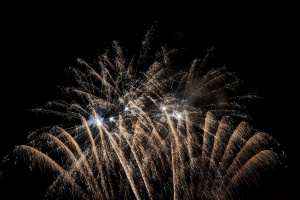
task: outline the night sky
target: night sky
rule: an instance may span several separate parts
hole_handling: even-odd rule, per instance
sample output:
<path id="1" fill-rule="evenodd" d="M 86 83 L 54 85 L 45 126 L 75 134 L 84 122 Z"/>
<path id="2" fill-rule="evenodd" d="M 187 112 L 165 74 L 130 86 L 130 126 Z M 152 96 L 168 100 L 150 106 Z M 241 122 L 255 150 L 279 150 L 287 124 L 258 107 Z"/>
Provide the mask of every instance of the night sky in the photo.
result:
<path id="1" fill-rule="evenodd" d="M 96 5 L 92 6 L 80 5 L 52 5 L 47 3 L 40 5 L 11 5 L 1 8 L 6 11 L 1 18 L 1 84 L 2 124 L 0 144 L 0 154 L 1 158 L 12 152 L 15 145 L 26 144 L 25 139 L 29 132 L 41 127 L 52 123 L 51 118 L 28 111 L 40 106 L 60 95 L 59 85 L 67 85 L 69 80 L 65 78 L 65 68 L 76 64 L 76 58 L 96 59 L 106 48 L 111 47 L 112 40 L 118 40 L 120 45 L 137 55 L 144 35 L 151 25 L 156 24 L 157 29 L 155 37 L 159 42 L 168 46 L 182 49 L 190 58 L 203 57 L 206 50 L 214 46 L 214 58 L 217 62 L 238 74 L 244 81 L 246 89 L 251 92 L 255 92 L 264 98 L 251 104 L 249 110 L 254 120 L 253 124 L 256 128 L 273 136 L 280 142 L 288 160 L 287 165 L 287 171 L 274 180 L 280 183 L 265 188 L 266 193 L 262 192 L 262 199 L 274 195 L 271 199 L 295 199 L 296 190 L 299 186 L 299 166 L 296 162 L 299 157 L 298 125 L 299 121 L 299 102 L 298 98 L 299 86 L 298 70 L 299 66 L 299 48 L 298 37 L 299 15 L 294 9 L 294 5 L 220 5 L 216 6 L 192 5 L 164 5 L 147 3 L 138 5 Z M 2 171 L 1 185 L 0 189 L 1 195 L 0 199 L 17 199 L 21 194 L 23 199 L 41 199 L 51 179 L 49 175 L 42 176 L 39 172 L 32 172 L 24 165 L 17 166 L 11 164 Z"/>

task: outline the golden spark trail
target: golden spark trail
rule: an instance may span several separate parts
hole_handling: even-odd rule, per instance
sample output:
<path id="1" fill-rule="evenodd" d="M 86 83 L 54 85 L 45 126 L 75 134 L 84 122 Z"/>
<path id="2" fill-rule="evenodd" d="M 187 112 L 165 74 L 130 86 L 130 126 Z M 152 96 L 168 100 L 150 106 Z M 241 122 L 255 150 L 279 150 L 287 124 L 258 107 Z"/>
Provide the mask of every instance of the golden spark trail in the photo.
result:
<path id="1" fill-rule="evenodd" d="M 182 64 L 180 51 L 162 46 L 151 56 L 150 45 L 153 29 L 146 33 L 139 56 L 128 59 L 124 56 L 124 52 L 117 41 L 112 41 L 112 49 L 99 56 L 95 66 L 83 59 L 77 59 L 78 66 L 68 68 L 75 78 L 74 85 L 64 88 L 68 98 L 51 101 L 33 111 L 56 115 L 62 118 L 61 124 L 38 130 L 28 136 L 29 145 L 19 145 L 14 152 L 14 158 L 27 160 L 30 166 L 46 169 L 55 174 L 44 198 L 68 199 L 78 197 L 83 200 L 98 200 L 102 199 L 113 200 L 121 199 L 128 200 L 180 199 L 231 200 L 239 199 L 264 181 L 262 173 L 273 173 L 284 164 L 285 157 L 280 150 L 278 142 L 268 134 L 254 129 L 249 122 L 250 116 L 245 105 L 247 101 L 258 97 L 252 93 L 242 94 L 237 89 L 242 82 L 235 74 L 223 67 L 207 69 L 213 50 L 208 49 L 203 59 L 194 58 L 188 67 L 178 69 Z M 71 196 L 66 192 L 70 188 Z"/>

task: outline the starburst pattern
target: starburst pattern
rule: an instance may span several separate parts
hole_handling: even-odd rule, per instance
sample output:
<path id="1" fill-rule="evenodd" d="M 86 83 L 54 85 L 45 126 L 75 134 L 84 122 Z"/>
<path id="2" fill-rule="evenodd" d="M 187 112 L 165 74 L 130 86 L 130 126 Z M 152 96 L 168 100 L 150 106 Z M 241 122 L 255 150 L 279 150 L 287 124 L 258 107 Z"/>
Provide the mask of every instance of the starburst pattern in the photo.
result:
<path id="1" fill-rule="evenodd" d="M 78 59 L 78 67 L 68 68 L 75 76 L 76 84 L 64 90 L 70 99 L 52 101 L 34 111 L 56 114 L 75 124 L 68 127 L 54 126 L 49 129 L 45 128 L 29 134 L 29 144 L 17 146 L 14 152 L 17 158 L 25 158 L 31 167 L 47 168 L 57 175 L 45 197 L 50 198 L 54 195 L 63 195 L 68 189 L 73 198 L 86 199 L 223 199 L 236 198 L 240 187 L 247 184 L 250 188 L 259 181 L 260 174 L 280 165 L 280 156 L 276 150 L 278 142 L 268 134 L 254 130 L 247 121 L 249 117 L 243 103 L 245 99 L 257 98 L 254 94 L 238 95 L 231 95 L 242 82 L 236 75 L 223 67 L 205 70 L 212 50 L 208 50 L 203 59 L 194 59 L 187 71 L 174 69 L 173 60 L 178 50 L 162 47 L 152 57 L 149 54 L 152 29 L 146 33 L 138 59 L 132 57 L 129 61 L 125 58 L 122 47 L 114 40 L 113 47 L 100 56 L 95 67 L 83 59 Z"/>

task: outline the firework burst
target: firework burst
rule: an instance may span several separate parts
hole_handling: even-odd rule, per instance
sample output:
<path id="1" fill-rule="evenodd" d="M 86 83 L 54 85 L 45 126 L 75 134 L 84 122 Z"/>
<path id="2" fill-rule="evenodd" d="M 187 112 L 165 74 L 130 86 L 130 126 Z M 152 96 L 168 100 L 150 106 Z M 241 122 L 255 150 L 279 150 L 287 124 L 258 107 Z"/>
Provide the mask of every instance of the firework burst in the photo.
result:
<path id="1" fill-rule="evenodd" d="M 100 56 L 95 66 L 82 59 L 78 59 L 78 66 L 67 69 L 73 73 L 76 81 L 73 86 L 63 89 L 70 99 L 52 101 L 35 111 L 54 114 L 64 117 L 71 125 L 54 126 L 36 131 L 29 135 L 29 144 L 16 147 L 14 154 L 17 159 L 25 159 L 30 166 L 48 169 L 57 175 L 45 195 L 46 198 L 63 195 L 68 191 L 73 198 L 86 199 L 225 199 L 236 198 L 242 185 L 246 185 L 250 188 L 260 180 L 260 173 L 265 172 L 280 164 L 280 156 L 277 152 L 278 143 L 268 134 L 255 131 L 246 120 L 250 118 L 244 105 L 245 99 L 257 98 L 253 94 L 233 95 L 241 81 L 236 75 L 223 67 L 207 70 L 206 68 L 212 49 L 208 50 L 203 59 L 193 59 L 187 71 L 175 69 L 173 60 L 179 50 L 161 47 L 153 56 L 149 55 L 152 29 L 145 34 L 139 57 L 126 60 L 121 46 L 114 40 L 113 47 Z"/>

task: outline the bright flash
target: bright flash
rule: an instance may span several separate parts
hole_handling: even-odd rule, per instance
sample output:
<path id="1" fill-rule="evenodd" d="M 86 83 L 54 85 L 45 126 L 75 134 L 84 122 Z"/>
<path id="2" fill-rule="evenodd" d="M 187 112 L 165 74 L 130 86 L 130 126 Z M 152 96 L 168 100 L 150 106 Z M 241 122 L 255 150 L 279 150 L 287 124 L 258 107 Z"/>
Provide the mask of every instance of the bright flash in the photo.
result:
<path id="1" fill-rule="evenodd" d="M 98 119 L 95 120 L 97 125 L 102 125 L 103 124 L 103 120 L 101 119 L 96 118 Z"/>
<path id="2" fill-rule="evenodd" d="M 176 117 L 177 115 L 177 119 L 181 119 L 182 118 L 182 114 L 181 113 L 177 113 Z"/>

